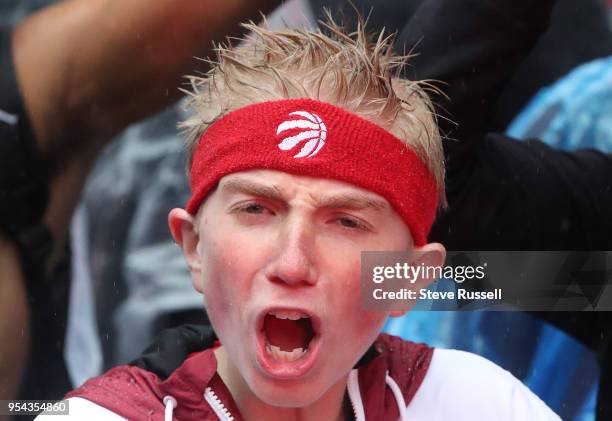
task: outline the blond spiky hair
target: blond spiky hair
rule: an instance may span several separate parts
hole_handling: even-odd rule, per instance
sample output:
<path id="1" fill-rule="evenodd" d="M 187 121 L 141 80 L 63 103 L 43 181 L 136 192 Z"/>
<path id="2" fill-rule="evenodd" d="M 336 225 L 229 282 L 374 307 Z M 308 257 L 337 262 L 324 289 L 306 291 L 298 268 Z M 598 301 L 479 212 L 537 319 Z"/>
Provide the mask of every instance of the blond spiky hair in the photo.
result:
<path id="1" fill-rule="evenodd" d="M 253 103 L 282 99 L 309 98 L 332 104 L 358 115 L 386 129 L 407 144 L 426 165 L 436 181 L 442 205 L 446 204 L 444 189 L 444 162 L 441 140 L 431 102 L 425 91 L 433 88 L 426 82 L 412 81 L 398 77 L 411 56 L 395 54 L 393 50 L 394 34 L 385 36 L 384 30 L 375 38 L 366 32 L 364 20 L 360 15 L 356 31 L 348 34 L 327 14 L 327 20 L 321 23 L 328 35 L 319 30 L 286 29 L 275 31 L 250 23 L 242 24 L 251 34 L 239 48 L 233 48 L 229 45 L 216 46 L 217 59 L 209 62 L 212 68 L 202 77 L 194 76 L 189 77 L 192 89 L 189 93 L 188 107 L 194 111 L 191 117 L 179 125 L 186 135 L 188 165 L 190 169 L 194 151 L 202 135 L 211 124 L 229 112 Z"/>

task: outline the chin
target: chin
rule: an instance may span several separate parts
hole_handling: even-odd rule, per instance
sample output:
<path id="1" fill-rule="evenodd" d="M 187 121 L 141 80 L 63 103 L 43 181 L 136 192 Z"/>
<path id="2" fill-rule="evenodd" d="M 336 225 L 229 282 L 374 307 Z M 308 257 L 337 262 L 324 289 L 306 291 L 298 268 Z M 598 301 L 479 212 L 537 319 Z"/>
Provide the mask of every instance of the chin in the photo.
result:
<path id="1" fill-rule="evenodd" d="M 250 387 L 254 394 L 262 401 L 268 405 L 277 407 L 288 408 L 300 408 L 309 406 L 319 400 L 326 391 L 320 386 L 315 385 L 313 380 L 306 380 L 290 382 L 272 379 L 267 379 L 262 382 L 256 382 Z"/>

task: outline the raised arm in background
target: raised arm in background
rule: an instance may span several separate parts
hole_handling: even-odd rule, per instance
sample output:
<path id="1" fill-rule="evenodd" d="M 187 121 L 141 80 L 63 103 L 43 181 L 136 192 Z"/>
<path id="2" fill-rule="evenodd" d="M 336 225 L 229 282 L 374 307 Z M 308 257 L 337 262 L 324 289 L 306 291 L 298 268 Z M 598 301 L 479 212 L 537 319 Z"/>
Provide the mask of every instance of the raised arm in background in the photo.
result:
<path id="1" fill-rule="evenodd" d="M 548 27 L 555 0 L 545 0 L 536 2 L 503 0 L 499 1 L 461 0 L 457 1 L 441 0 L 424 0 L 401 31 L 396 42 L 396 48 L 409 51 L 413 48 L 416 53 L 407 70 L 408 76 L 417 80 L 428 79 L 442 82 L 434 83 L 444 94 L 432 96 L 440 117 L 439 124 L 443 133 L 449 137 L 445 144 L 448 186 L 447 193 L 452 196 L 457 186 L 462 184 L 478 156 L 478 152 L 489 120 L 491 119 L 495 104 L 505 85 Z"/>

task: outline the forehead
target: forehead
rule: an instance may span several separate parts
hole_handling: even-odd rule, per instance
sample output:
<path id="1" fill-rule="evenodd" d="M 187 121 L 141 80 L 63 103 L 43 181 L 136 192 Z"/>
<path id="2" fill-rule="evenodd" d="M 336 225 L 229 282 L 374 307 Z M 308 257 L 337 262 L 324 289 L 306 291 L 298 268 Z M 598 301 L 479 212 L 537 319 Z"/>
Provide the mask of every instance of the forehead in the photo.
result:
<path id="1" fill-rule="evenodd" d="M 217 190 L 220 194 L 244 193 L 267 197 L 288 199 L 296 195 L 305 194 L 314 199 L 324 199 L 328 201 L 333 198 L 348 202 L 352 200 L 356 203 L 363 202 L 368 205 L 379 210 L 385 210 L 391 207 L 386 199 L 378 194 L 343 181 L 321 178 L 295 175 L 275 170 L 251 170 L 227 175 L 220 180 Z"/>

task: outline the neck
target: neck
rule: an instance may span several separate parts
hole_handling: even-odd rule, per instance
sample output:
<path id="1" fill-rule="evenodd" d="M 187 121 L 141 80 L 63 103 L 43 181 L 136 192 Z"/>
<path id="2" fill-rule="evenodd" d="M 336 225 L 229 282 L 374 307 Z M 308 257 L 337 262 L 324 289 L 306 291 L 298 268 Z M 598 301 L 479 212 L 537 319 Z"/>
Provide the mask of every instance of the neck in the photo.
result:
<path id="1" fill-rule="evenodd" d="M 257 397 L 248 386 L 236 368 L 229 359 L 224 347 L 219 347 L 214 351 L 217 362 L 217 372 L 229 390 L 244 420 L 247 421 L 263 419 L 273 421 L 279 420 L 296 421 L 309 421 L 332 420 L 343 421 L 352 418 L 351 404 L 345 401 L 347 376 L 343 376 L 339 381 L 330 388 L 316 401 L 306 406 L 294 408 L 273 406 L 268 404 Z"/>

